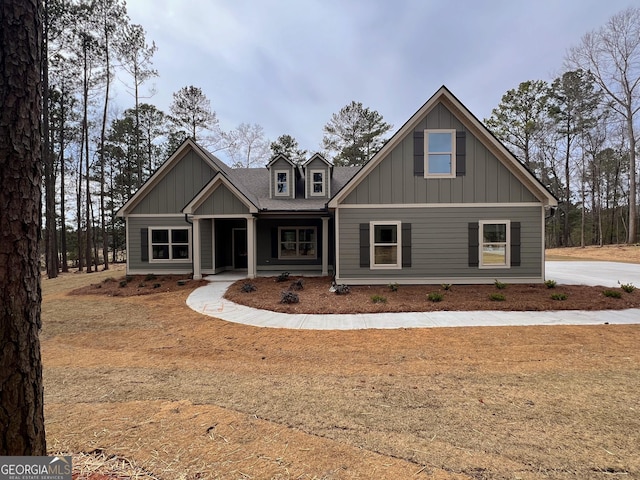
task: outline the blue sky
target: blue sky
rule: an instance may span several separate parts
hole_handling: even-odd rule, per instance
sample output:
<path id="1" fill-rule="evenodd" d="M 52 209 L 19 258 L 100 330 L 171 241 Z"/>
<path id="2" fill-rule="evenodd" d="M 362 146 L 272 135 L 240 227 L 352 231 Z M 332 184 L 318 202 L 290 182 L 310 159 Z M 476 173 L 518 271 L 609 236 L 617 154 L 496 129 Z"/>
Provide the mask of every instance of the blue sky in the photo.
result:
<path id="1" fill-rule="evenodd" d="M 379 112 L 397 130 L 441 85 L 445 85 L 481 120 L 488 117 L 506 91 L 527 80 L 552 80 L 562 72 L 564 53 L 586 33 L 604 25 L 611 16 L 632 5 L 631 0 L 462 0 L 454 1 L 411 0 L 127 0 L 127 6 L 132 22 L 141 24 L 158 47 L 153 63 L 160 76 L 152 80 L 156 93 L 149 101 L 167 112 L 174 92 L 189 84 L 203 89 L 224 130 L 231 130 L 241 123 L 261 124 L 270 141 L 285 133 L 295 137 L 303 149 L 319 151 L 324 126 L 336 112 L 353 100 Z M 122 109 L 130 107 L 131 98 L 122 93 L 114 100 Z"/>

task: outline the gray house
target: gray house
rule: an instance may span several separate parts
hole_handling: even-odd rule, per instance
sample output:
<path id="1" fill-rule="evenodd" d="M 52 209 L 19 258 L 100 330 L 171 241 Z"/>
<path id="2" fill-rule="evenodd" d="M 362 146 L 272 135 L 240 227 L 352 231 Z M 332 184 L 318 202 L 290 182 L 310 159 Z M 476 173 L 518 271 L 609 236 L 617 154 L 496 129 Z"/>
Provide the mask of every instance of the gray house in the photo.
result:
<path id="1" fill-rule="evenodd" d="M 489 283 L 498 278 L 514 283 L 544 281 L 544 220 L 558 203 L 551 193 L 479 122 L 446 87 L 441 87 L 400 129 L 364 167 L 336 167 L 317 153 L 301 166 L 282 156 L 274 157 L 265 168 L 232 169 L 192 141 L 187 139 L 117 213 L 126 220 L 127 273 L 193 273 L 195 278 L 230 270 L 246 271 L 248 277 L 285 270 L 335 276 L 337 282 L 350 284 L 423 283 Z"/>

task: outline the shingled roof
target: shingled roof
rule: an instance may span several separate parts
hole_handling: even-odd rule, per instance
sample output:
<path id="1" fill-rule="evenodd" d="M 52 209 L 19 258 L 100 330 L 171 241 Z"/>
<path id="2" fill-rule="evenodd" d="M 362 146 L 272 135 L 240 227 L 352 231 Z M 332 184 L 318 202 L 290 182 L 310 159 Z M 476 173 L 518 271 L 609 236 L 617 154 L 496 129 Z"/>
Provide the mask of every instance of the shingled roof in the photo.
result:
<path id="1" fill-rule="evenodd" d="M 326 209 L 328 199 L 304 198 L 304 187 L 299 181 L 296 187 L 296 198 L 271 198 L 269 186 L 269 170 L 265 168 L 238 168 L 228 170 L 224 173 L 241 192 L 262 211 L 314 211 Z M 330 180 L 332 192 L 337 192 L 354 176 L 360 167 L 333 167 Z"/>

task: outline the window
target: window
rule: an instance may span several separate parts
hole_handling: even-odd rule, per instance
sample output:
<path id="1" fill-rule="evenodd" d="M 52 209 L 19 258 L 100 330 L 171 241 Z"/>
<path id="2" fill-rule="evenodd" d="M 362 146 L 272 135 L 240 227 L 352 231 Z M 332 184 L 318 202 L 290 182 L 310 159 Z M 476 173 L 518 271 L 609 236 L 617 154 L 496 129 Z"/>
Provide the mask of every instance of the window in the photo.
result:
<path id="1" fill-rule="evenodd" d="M 505 268 L 510 266 L 510 221 L 481 221 L 479 224 L 479 246 L 480 250 L 479 254 L 480 258 L 479 266 L 482 268 Z"/>
<path id="2" fill-rule="evenodd" d="M 317 232 L 316 227 L 281 227 L 278 229 L 279 247 L 279 259 L 313 259 L 317 258 Z"/>
<path id="3" fill-rule="evenodd" d="M 275 173 L 276 177 L 276 181 L 275 196 L 289 196 L 289 172 L 285 170 L 277 170 Z"/>
<path id="4" fill-rule="evenodd" d="M 324 179 L 325 175 L 323 170 L 311 170 L 311 193 L 310 191 L 311 196 L 325 196 L 325 184 Z"/>
<path id="5" fill-rule="evenodd" d="M 371 268 L 401 268 L 401 233 L 400 222 L 371 222 L 370 227 L 370 252 L 371 260 L 370 262 Z"/>
<path id="6" fill-rule="evenodd" d="M 151 262 L 156 261 L 190 261 L 190 230 L 187 228 L 156 228 L 149 230 L 151 254 Z"/>
<path id="7" fill-rule="evenodd" d="M 456 130 L 425 130 L 424 140 L 425 144 L 424 149 L 425 153 L 425 178 L 431 177 L 452 178 L 456 176 L 456 167 L 455 163 L 456 155 L 455 149 L 456 143 Z"/>

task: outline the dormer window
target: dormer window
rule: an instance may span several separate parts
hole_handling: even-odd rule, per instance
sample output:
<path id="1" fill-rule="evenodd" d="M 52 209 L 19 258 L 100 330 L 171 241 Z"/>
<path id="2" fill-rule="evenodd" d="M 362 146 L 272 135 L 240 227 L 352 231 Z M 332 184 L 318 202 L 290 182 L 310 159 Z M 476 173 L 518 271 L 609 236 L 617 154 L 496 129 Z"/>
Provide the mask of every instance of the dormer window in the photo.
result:
<path id="1" fill-rule="evenodd" d="M 275 196 L 289 196 L 289 172 L 285 170 L 278 170 L 275 173 L 276 177 L 276 181 Z"/>
<path id="2" fill-rule="evenodd" d="M 325 170 L 311 170 L 311 196 L 325 196 Z"/>

